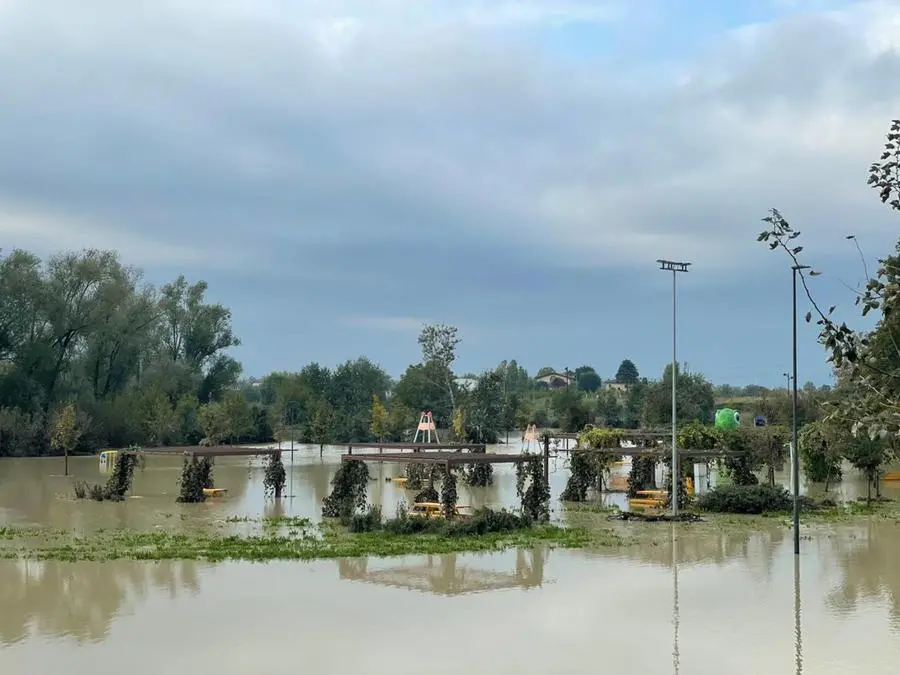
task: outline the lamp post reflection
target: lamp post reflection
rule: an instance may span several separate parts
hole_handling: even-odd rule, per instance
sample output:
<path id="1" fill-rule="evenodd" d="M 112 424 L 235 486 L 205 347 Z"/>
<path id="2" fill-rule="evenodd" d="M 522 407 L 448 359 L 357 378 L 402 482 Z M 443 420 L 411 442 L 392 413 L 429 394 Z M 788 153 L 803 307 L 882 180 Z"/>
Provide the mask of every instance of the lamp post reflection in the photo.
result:
<path id="1" fill-rule="evenodd" d="M 678 583 L 678 565 L 677 548 L 676 527 L 674 523 L 672 525 L 672 557 L 673 579 L 673 622 L 674 630 L 673 661 L 674 671 L 675 675 L 679 675 L 680 666 L 679 643 L 679 629 L 680 617 L 679 606 Z"/>
<path id="2" fill-rule="evenodd" d="M 802 675 L 802 640 L 800 598 L 800 560 L 799 556 L 794 556 L 794 618 L 795 624 L 794 628 L 795 636 L 795 652 L 796 674 Z"/>

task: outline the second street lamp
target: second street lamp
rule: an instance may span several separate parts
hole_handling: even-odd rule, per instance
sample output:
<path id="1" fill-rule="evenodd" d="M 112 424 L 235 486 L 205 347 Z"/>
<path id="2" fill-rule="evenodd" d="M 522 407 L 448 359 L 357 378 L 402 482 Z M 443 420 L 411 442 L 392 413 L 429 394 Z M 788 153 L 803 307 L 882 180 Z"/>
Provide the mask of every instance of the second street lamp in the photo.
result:
<path id="1" fill-rule="evenodd" d="M 794 554 L 799 556 L 800 550 L 799 515 L 800 510 L 799 493 L 799 461 L 797 423 L 797 281 L 798 273 L 811 267 L 805 265 L 793 265 L 792 270 L 793 274 L 792 319 L 792 427 L 791 455 L 792 463 L 793 520 L 793 532 Z"/>
<path id="2" fill-rule="evenodd" d="M 680 262 L 658 259 L 659 269 L 672 272 L 673 277 L 672 292 L 672 365 L 671 369 L 672 387 L 672 402 L 671 475 L 671 507 L 673 517 L 678 515 L 678 484 L 680 475 L 677 451 L 677 414 L 676 401 L 677 359 L 676 342 L 677 328 L 676 281 L 678 272 L 689 272 L 690 262 Z"/>

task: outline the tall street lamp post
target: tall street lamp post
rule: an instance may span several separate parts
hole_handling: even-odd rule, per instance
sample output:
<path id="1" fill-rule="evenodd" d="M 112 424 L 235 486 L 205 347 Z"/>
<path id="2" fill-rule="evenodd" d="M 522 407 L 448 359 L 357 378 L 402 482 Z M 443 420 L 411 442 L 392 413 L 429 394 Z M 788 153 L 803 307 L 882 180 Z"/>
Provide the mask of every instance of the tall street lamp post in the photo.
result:
<path id="1" fill-rule="evenodd" d="M 671 370 L 672 388 L 672 406 L 671 419 L 672 427 L 671 450 L 671 474 L 672 478 L 671 497 L 671 509 L 673 517 L 678 515 L 678 481 L 680 474 L 677 453 L 677 413 L 676 405 L 677 355 L 676 346 L 677 324 L 676 285 L 677 273 L 689 271 L 690 262 L 680 262 L 658 259 L 659 269 L 672 272 L 672 317 L 673 321 L 672 330 L 672 366 Z"/>
<path id="2" fill-rule="evenodd" d="M 797 381 L 797 279 L 799 271 L 810 268 L 806 265 L 792 265 L 793 278 L 792 311 L 792 425 L 792 439 L 791 443 L 792 463 L 793 518 L 793 531 L 794 555 L 800 555 L 800 534 L 799 527 L 800 521 L 799 516 L 800 512 L 799 491 L 799 459 L 797 429 L 797 402 L 798 398 Z"/>

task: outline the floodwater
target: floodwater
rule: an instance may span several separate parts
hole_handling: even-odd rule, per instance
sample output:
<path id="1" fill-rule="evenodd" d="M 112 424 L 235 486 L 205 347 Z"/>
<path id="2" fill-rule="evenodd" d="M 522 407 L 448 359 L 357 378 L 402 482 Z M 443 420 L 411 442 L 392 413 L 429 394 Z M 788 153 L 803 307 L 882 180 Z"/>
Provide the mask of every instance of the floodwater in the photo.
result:
<path id="1" fill-rule="evenodd" d="M 189 561 L 82 563 L 0 561 L 0 673 L 75 672 L 150 674 L 208 671 L 233 675 L 422 673 L 457 675 L 604 672 L 754 675 L 761 673 L 895 673 L 900 652 L 900 526 L 875 518 L 851 525 L 821 526 L 809 531 L 799 560 L 793 556 L 790 531 L 775 526 L 761 531 L 706 531 L 663 524 L 634 525 L 659 528 L 655 546 L 593 551 L 511 551 L 493 555 L 467 554 L 297 562 L 207 564 Z M 87 530 L 99 527 L 191 529 L 221 525 L 228 516 L 289 515 L 315 516 L 337 464 L 337 449 L 298 448 L 292 464 L 287 453 L 288 496 L 280 507 L 264 503 L 261 462 L 218 458 L 214 472 L 217 486 L 230 489 L 228 499 L 197 505 L 176 505 L 179 459 L 154 456 L 135 474 L 134 497 L 122 504 L 71 501 L 61 459 L 0 460 L 0 524 L 35 525 Z M 514 505 L 515 471 L 498 466 L 494 487 L 472 491 L 459 483 L 461 504 Z M 389 507 L 409 495 L 384 478 L 401 473 L 402 465 L 372 466 L 371 500 Z M 96 457 L 69 460 L 73 477 L 101 482 Z M 551 462 L 554 497 L 568 478 L 562 457 Z M 846 497 L 864 493 L 864 484 L 849 475 L 841 488 Z M 567 518 L 557 507 L 554 518 Z"/>

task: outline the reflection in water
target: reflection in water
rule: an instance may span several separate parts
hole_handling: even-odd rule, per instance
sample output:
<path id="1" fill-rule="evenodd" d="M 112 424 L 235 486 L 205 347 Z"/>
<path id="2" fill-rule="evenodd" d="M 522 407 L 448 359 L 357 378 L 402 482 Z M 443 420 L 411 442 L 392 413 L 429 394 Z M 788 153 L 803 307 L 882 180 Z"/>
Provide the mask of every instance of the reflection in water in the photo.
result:
<path id="1" fill-rule="evenodd" d="M 339 559 L 338 566 L 340 578 L 440 595 L 459 595 L 512 588 L 522 588 L 527 589 L 541 586 L 544 574 L 544 568 L 549 552 L 547 548 L 537 548 L 531 551 L 517 549 L 515 572 L 502 572 L 471 567 L 458 564 L 458 554 L 454 553 L 437 556 L 426 556 L 421 564 L 413 565 L 398 565 L 372 570 L 368 570 L 370 558 Z"/>
<path id="2" fill-rule="evenodd" d="M 890 602 L 890 614 L 896 630 L 900 629 L 900 565 L 896 564 L 900 556 L 900 537 L 896 527 L 887 526 L 873 519 L 865 525 L 841 528 L 839 535 L 831 538 L 832 556 L 836 557 L 843 572 L 841 583 L 828 597 L 829 605 L 839 612 L 849 614 L 861 603 L 876 603 L 884 598 Z"/>
<path id="3" fill-rule="evenodd" d="M 680 663 L 679 654 L 679 621 L 680 617 L 679 608 L 678 585 L 678 562 L 679 560 L 677 548 L 678 539 L 676 525 L 672 522 L 671 531 L 671 540 L 673 579 L 673 615 L 674 637 L 673 655 L 674 673 L 678 675 Z"/>
<path id="4" fill-rule="evenodd" d="M 794 614 L 795 626 L 794 630 L 795 634 L 795 655 L 796 671 L 797 675 L 802 675 L 802 641 L 801 618 L 800 583 L 800 555 L 794 555 Z"/>
<path id="5" fill-rule="evenodd" d="M 286 647 L 330 652 L 316 672 L 378 672 L 353 660 L 352 650 L 322 649 L 321 636 L 358 628 L 360 644 L 375 650 L 393 644 L 387 628 L 371 626 L 383 586 L 421 591 L 393 594 L 392 607 L 408 615 L 425 616 L 447 595 L 458 596 L 438 614 L 475 653 L 497 655 L 497 636 L 482 626 L 524 621 L 531 633 L 566 642 L 566 647 L 550 654 L 542 639 L 518 646 L 520 661 L 482 670 L 448 656 L 443 672 L 550 672 L 564 659 L 563 670 L 575 670 L 601 650 L 614 671 L 714 673 L 783 672 L 793 646 L 797 672 L 849 672 L 856 666 L 887 673 L 900 659 L 900 527 L 875 518 L 868 524 L 821 527 L 798 560 L 792 555 L 789 531 L 777 525 L 758 530 L 674 526 L 668 543 L 668 526 L 660 525 L 655 546 L 554 552 L 551 572 L 547 550 L 338 561 L 339 575 L 334 575 L 334 563 L 222 564 L 198 594 L 197 576 L 204 568 L 189 562 L 44 563 L 0 561 L 0 646 L 0 672 L 26 672 L 10 663 L 47 671 L 64 669 L 73 654 L 90 654 L 140 675 L 158 672 L 152 659 L 135 659 L 132 650 L 154 648 L 135 644 L 134 634 L 154 634 L 175 642 L 197 624 L 195 612 L 207 613 L 218 643 L 271 657 L 265 672 L 288 674 Z M 135 498 L 121 505 L 71 501 L 71 478 L 57 477 L 54 460 L 0 460 L 0 521 L 67 528 L 114 527 L 243 531 L 252 525 L 226 522 L 229 516 L 283 515 L 316 518 L 338 464 L 338 450 L 319 458 L 318 448 L 298 449 L 293 466 L 286 462 L 294 497 L 276 504 L 263 497 L 261 462 L 248 472 L 246 460 L 219 460 L 214 470 L 217 484 L 230 490 L 227 498 L 198 505 L 174 504 L 181 461 L 177 458 L 150 458 L 146 471 L 135 474 Z M 492 488 L 474 489 L 460 484 L 460 502 L 475 505 L 516 505 L 514 470 L 498 466 Z M 413 494 L 387 478 L 402 474 L 403 465 L 373 465 L 369 497 L 387 510 Z M 844 630 L 879 638 L 878 647 L 849 657 L 827 636 Z M 663 650 L 615 651 L 637 626 L 657 645 L 674 640 L 670 656 Z M 96 458 L 75 458 L 69 463 L 76 479 L 100 480 Z M 241 675 L 249 670 L 224 650 L 209 664 L 219 672 Z M 181 660 L 206 664 L 196 642 L 171 647 Z M 443 630 L 407 628 L 425 649 L 442 640 Z M 297 617 L 296 608 L 310 597 L 317 598 L 315 618 Z M 550 474 L 554 498 L 564 488 L 567 471 Z M 794 635 L 787 631 L 792 570 L 794 593 Z M 564 510 L 555 511 L 571 525 L 590 515 Z M 503 588 L 542 588 L 540 593 L 487 593 Z M 254 644 L 256 632 L 279 636 L 279 643 Z M 391 664 L 398 675 L 415 672 L 413 661 Z M 176 604 L 167 598 L 183 595 L 186 588 L 198 595 Z M 801 617 L 800 568 L 802 560 L 805 591 Z M 234 606 L 227 614 L 216 612 L 223 601 Z M 801 635 L 801 620 L 806 622 L 805 645 Z M 585 620 L 567 622 L 575 612 Z M 356 616 L 347 608 L 365 606 Z M 297 627 L 308 620 L 305 634 Z"/>
<path id="6" fill-rule="evenodd" d="M 199 593 L 196 564 L 190 561 L 149 563 L 133 561 L 120 561 L 112 563 L 70 563 L 8 560 L 0 562 L 0 644 L 12 644 L 27 638 L 32 631 L 44 636 L 68 636 L 80 641 L 100 641 L 106 637 L 113 619 L 128 608 L 129 601 L 145 602 L 150 587 L 163 591 L 171 598 L 176 598 L 180 589 L 186 589 L 193 594 Z"/>

